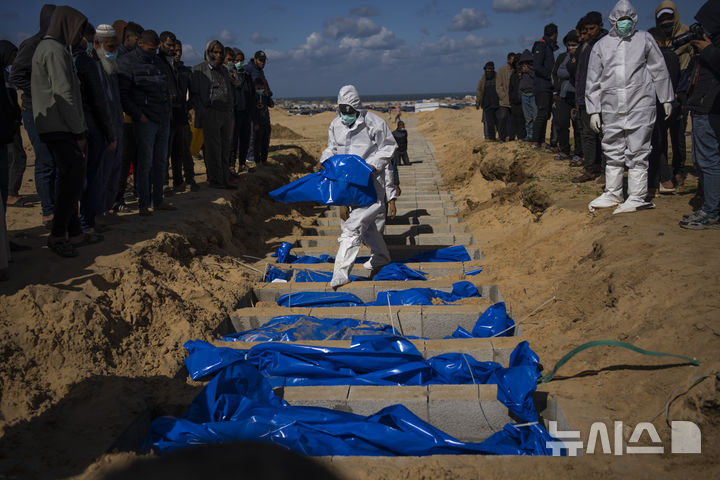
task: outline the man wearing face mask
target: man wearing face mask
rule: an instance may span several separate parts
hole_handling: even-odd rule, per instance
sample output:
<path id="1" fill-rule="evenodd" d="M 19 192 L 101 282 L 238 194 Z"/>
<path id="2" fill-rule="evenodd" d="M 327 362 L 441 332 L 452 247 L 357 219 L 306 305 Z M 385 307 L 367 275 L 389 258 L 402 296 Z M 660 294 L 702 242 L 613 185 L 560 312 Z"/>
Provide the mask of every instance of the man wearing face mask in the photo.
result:
<path id="1" fill-rule="evenodd" d="M 693 55 L 693 48 L 689 42 L 673 50 L 679 59 L 681 74 L 680 86 L 677 99 L 681 107 L 674 111 L 668 123 L 672 148 L 672 165 L 675 184 L 680 185 L 684 184 L 685 173 L 684 166 L 686 159 L 686 145 L 685 132 L 688 118 L 686 85 L 689 79 L 688 67 Z M 656 26 L 663 30 L 668 40 L 665 46 L 672 47 L 672 39 L 685 33 L 690 29 L 681 21 L 679 12 L 675 3 L 669 0 L 664 0 L 658 6 L 655 13 L 656 19 Z"/>
<path id="2" fill-rule="evenodd" d="M 207 171 L 207 179 L 210 188 L 219 189 L 236 189 L 230 182 L 229 160 L 232 131 L 233 126 L 234 88 L 227 69 L 223 64 L 225 49 L 221 42 L 214 40 L 207 44 L 205 52 L 205 61 L 192 69 L 192 78 L 190 86 L 190 97 L 191 117 L 196 128 L 202 128 L 204 135 L 204 155 Z"/>
<path id="3" fill-rule="evenodd" d="M 86 125 L 79 83 L 72 64 L 71 49 L 81 45 L 82 35 L 88 22 L 84 15 L 71 7 L 61 6 L 55 9 L 45 37 L 38 45 L 32 58 L 31 75 L 32 109 L 39 138 L 48 146 L 57 170 L 56 198 L 51 233 L 48 239 L 48 247 L 60 256 L 73 257 L 79 254 L 70 239 L 83 235 L 78 215 L 78 204 L 82 191 L 85 171 L 86 137 Z"/>
<path id="4" fill-rule="evenodd" d="M 255 94 L 254 85 L 251 75 L 245 70 L 244 65 L 245 56 L 241 49 L 235 49 L 235 67 L 237 79 L 234 124 L 231 151 L 231 168 L 235 166 L 235 161 L 237 158 L 237 172 L 247 170 L 246 163 L 250 142 L 252 124 L 251 115 Z"/>
<path id="5" fill-rule="evenodd" d="M 648 159 L 656 115 L 656 98 L 662 104 L 666 120 L 671 115 L 674 94 L 665 61 L 654 39 L 649 33 L 635 29 L 638 19 L 637 12 L 628 0 L 620 0 L 611 11 L 609 18 L 612 28 L 608 35 L 597 42 L 590 53 L 585 92 L 587 113 L 591 116 L 590 126 L 597 134 L 602 130 L 602 150 L 607 158 L 605 171 L 606 184 L 604 193 L 589 204 L 589 209 L 610 207 L 619 205 L 613 213 L 633 212 L 640 209 L 654 208 L 654 204 L 646 200 L 648 180 Z M 628 197 L 623 203 L 623 178 L 626 165 L 628 169 Z"/>
<path id="6" fill-rule="evenodd" d="M 367 245 L 371 251 L 371 258 L 364 266 L 369 269 L 376 269 L 390 262 L 390 255 L 376 221 L 385 211 L 385 198 L 391 199 L 398 195 L 393 191 L 389 191 L 389 187 L 393 183 L 385 178 L 389 173 L 388 164 L 398 146 L 386 122 L 376 115 L 361 108 L 359 94 L 354 86 L 348 85 L 341 88 L 338 97 L 338 117 L 331 122 L 328 134 L 328 147 L 323 151 L 320 162 L 336 154 L 346 154 L 357 155 L 373 168 L 372 178 L 377 195 L 377 202 L 367 207 L 341 207 L 341 225 L 342 233 L 339 239 L 340 246 L 336 255 L 331 287 L 335 289 L 350 282 L 349 275 L 362 244 Z"/>
<path id="7" fill-rule="evenodd" d="M 124 111 L 133 121 L 137 152 L 136 187 L 138 195 L 139 216 L 151 216 L 150 207 L 156 212 L 162 210 L 175 210 L 176 208 L 164 202 L 163 195 L 164 182 L 167 170 L 167 154 L 171 113 L 171 102 L 164 68 L 157 52 L 160 41 L 155 30 L 146 30 L 140 36 L 137 49 L 118 58 L 119 81 L 121 97 Z"/>
<path id="8" fill-rule="evenodd" d="M 689 68 L 692 73 L 688 103 L 692 118 L 693 163 L 698 167 L 699 179 L 704 191 L 704 199 L 702 207 L 696 212 L 685 216 L 680 223 L 681 227 L 691 229 L 720 229 L 720 0 L 709 0 L 700 9 L 695 17 L 705 32 L 702 39 L 696 38 L 691 42 L 696 52 Z"/>

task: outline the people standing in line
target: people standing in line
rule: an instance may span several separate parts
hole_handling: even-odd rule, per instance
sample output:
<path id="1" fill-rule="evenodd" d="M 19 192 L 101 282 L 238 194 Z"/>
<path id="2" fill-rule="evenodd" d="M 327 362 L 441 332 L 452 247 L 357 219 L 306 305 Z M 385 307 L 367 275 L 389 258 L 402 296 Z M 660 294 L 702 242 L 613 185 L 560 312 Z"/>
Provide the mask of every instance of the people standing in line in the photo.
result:
<path id="1" fill-rule="evenodd" d="M 519 89 L 520 75 L 520 71 L 519 60 L 520 54 L 514 54 L 514 57 L 512 66 L 513 70 L 509 82 L 509 95 L 511 118 L 510 140 L 526 140 L 527 134 L 525 127 L 525 117 L 523 111 L 523 104 L 522 95 Z"/>
<path id="2" fill-rule="evenodd" d="M 158 35 L 154 30 L 145 30 L 141 35 L 136 49 L 118 59 L 119 83 L 124 112 L 132 119 L 137 149 L 137 168 L 135 172 L 135 180 L 138 197 L 139 216 L 151 216 L 149 207 L 153 207 L 154 211 L 165 210 L 177 210 L 163 201 L 163 192 L 164 182 L 167 171 L 167 157 L 171 112 L 171 101 L 162 61 L 157 54 L 160 42 Z"/>
<path id="3" fill-rule="evenodd" d="M 190 95 L 191 117 L 195 127 L 203 129 L 204 139 L 204 157 L 206 165 L 209 188 L 220 189 L 236 189 L 230 182 L 229 165 L 230 145 L 233 125 L 234 93 L 234 88 L 227 69 L 223 64 L 225 51 L 221 42 L 214 40 L 207 44 L 204 55 L 204 62 L 192 68 L 192 77 L 190 85 Z"/>
<path id="4" fill-rule="evenodd" d="M 490 140 L 495 140 L 498 128 L 497 121 L 497 115 L 499 106 L 499 102 L 496 84 L 496 77 L 493 62 L 487 62 L 484 67 L 485 72 L 478 84 L 476 96 L 476 109 L 482 108 L 483 114 L 483 121 L 485 125 L 485 139 Z"/>
<path id="5" fill-rule="evenodd" d="M 693 162 L 697 167 L 704 194 L 703 206 L 694 213 L 684 216 L 680 223 L 681 227 L 691 229 L 720 229 L 720 20 L 720 4 L 715 0 L 709 0 L 700 9 L 695 17 L 705 31 L 702 39 L 695 39 L 691 42 L 696 51 L 689 69 L 694 73 L 691 78 L 690 93 L 688 104 L 692 119 Z"/>
<path id="6" fill-rule="evenodd" d="M 533 66 L 535 85 L 534 92 L 537 111 L 533 129 L 533 148 L 545 147 L 547 123 L 550 118 L 553 98 L 553 92 L 552 73 L 555 61 L 553 52 L 558 48 L 557 44 L 558 30 L 556 25 L 552 23 L 545 26 L 543 38 L 533 44 Z"/>
<path id="7" fill-rule="evenodd" d="M 647 198 L 650 202 L 658 193 L 673 193 L 675 190 L 672 170 L 668 164 L 668 128 L 669 120 L 665 120 L 663 106 L 658 99 L 656 103 L 656 120 L 651 140 L 651 150 L 648 160 L 649 164 L 648 171 L 648 192 Z M 655 40 L 663 56 L 673 89 L 674 97 L 672 103 L 673 113 L 679 106 L 677 90 L 680 82 L 681 72 L 679 58 L 672 49 L 666 46 L 667 40 L 664 31 L 656 26 L 648 30 Z"/>
<path id="8" fill-rule="evenodd" d="M 0 185 L 7 207 L 23 207 L 32 206 L 32 203 L 21 198 L 19 193 L 27 161 L 21 134 L 21 110 L 17 100 L 17 92 L 9 82 L 9 74 L 18 50 L 17 46 L 6 40 L 0 40 L 0 66 L 6 87 L 6 94 L 14 111 L 13 117 L 17 114 L 18 120 L 13 141 L 7 145 L 7 181 Z M 4 178 L 1 173 L 0 178 Z"/>
<path id="9" fill-rule="evenodd" d="M 580 117 L 582 129 L 583 159 L 583 168 L 580 174 L 572 179 L 572 183 L 581 183 L 597 179 L 600 174 L 604 176 L 605 160 L 601 147 L 601 136 L 590 127 L 590 117 L 586 109 L 586 87 L 587 71 L 591 53 L 596 42 L 605 37 L 609 33 L 603 27 L 602 16 L 599 12 L 591 11 L 583 19 L 584 43 L 578 47 L 578 61 L 574 64 L 569 64 L 568 68 L 571 78 L 575 78 L 576 101 Z"/>
<path id="10" fill-rule="evenodd" d="M 255 95 L 253 99 L 253 106 L 251 107 L 252 127 L 248 159 L 257 164 L 263 164 L 267 163 L 270 129 L 270 115 L 268 105 L 264 103 L 267 98 L 265 94 L 266 85 L 261 77 L 257 77 L 254 81 Z"/>
<path id="11" fill-rule="evenodd" d="M 80 200 L 80 219 L 82 228 L 89 236 L 98 235 L 103 232 L 103 227 L 96 224 L 96 217 L 104 212 L 104 199 L 105 189 L 102 181 L 105 176 L 104 154 L 106 150 L 115 150 L 117 142 L 111 119 L 110 107 L 100 65 L 94 50 L 95 29 L 87 23 L 80 43 L 72 48 L 74 66 L 79 80 L 83 111 L 87 129 L 87 141 L 85 179 Z"/>
<path id="12" fill-rule="evenodd" d="M 520 69 L 518 87 L 522 100 L 522 105 L 525 122 L 525 130 L 527 135 L 524 139 L 531 142 L 533 138 L 534 126 L 537 110 L 534 96 L 535 82 L 533 67 L 533 60 L 532 53 L 527 49 L 520 55 L 519 64 Z"/>
<path id="13" fill-rule="evenodd" d="M 137 144 L 135 132 L 135 127 L 131 116 L 126 112 L 124 112 L 123 135 L 121 140 L 122 158 L 122 163 L 113 211 L 117 213 L 130 211 L 129 206 L 125 202 L 125 196 L 127 188 L 129 175 L 132 169 L 133 175 L 133 190 L 137 194 L 136 182 L 137 174 Z M 138 39 L 144 29 L 138 24 L 134 22 L 126 22 L 118 20 L 112 24 L 123 27 L 115 33 L 120 34 L 120 43 L 117 50 L 119 59 L 126 54 L 133 52 L 137 47 Z"/>
<path id="14" fill-rule="evenodd" d="M 252 60 L 243 68 L 252 76 L 254 86 L 257 78 L 261 78 L 264 84 L 262 101 L 257 103 L 270 108 L 274 107 L 273 93 L 270 87 L 264 72 L 265 67 L 267 63 L 267 58 L 264 51 L 256 51 Z M 268 152 L 271 135 L 271 125 L 268 120 L 267 125 L 262 126 L 263 130 L 258 134 L 263 138 L 265 143 L 262 146 L 261 151 Z M 253 128 L 253 134 L 257 133 L 254 127 Z"/>
<path id="15" fill-rule="evenodd" d="M 46 4 L 41 8 L 40 17 L 40 29 L 36 34 L 21 43 L 10 71 L 9 83 L 21 92 L 21 108 L 22 122 L 35 153 L 35 186 L 40 199 L 42 214 L 42 221 L 46 228 L 51 228 L 55 206 L 56 186 L 56 169 L 52 155 L 46 144 L 41 141 L 36 128 L 32 106 L 31 77 L 32 60 L 35 50 L 46 34 L 53 13 L 56 7 L 51 4 Z"/>
<path id="16" fill-rule="evenodd" d="M 176 71 L 178 88 L 178 101 L 183 102 L 184 118 L 179 115 L 180 109 L 173 108 L 173 121 L 176 125 L 171 133 L 169 145 L 173 183 L 180 182 L 175 191 L 184 191 L 187 185 L 194 192 L 199 190 L 199 186 L 195 180 L 194 164 L 190 150 L 192 135 L 189 122 L 189 92 L 192 70 L 182 62 L 182 42 L 176 38 L 173 65 Z M 185 121 L 179 121 L 182 117 Z"/>
<path id="17" fill-rule="evenodd" d="M 48 247 L 62 257 L 73 257 L 79 255 L 71 239 L 83 234 L 78 215 L 78 204 L 82 192 L 87 150 L 86 126 L 79 83 L 72 64 L 71 49 L 80 45 L 83 33 L 88 23 L 85 16 L 71 7 L 61 6 L 55 9 L 44 39 L 38 44 L 32 59 L 31 74 L 32 108 L 38 135 L 51 152 L 57 171 L 57 191 L 51 233 L 48 238 Z M 87 243 L 99 241 L 102 237 L 89 234 Z"/>
<path id="18" fill-rule="evenodd" d="M 514 71 L 513 66 L 515 55 L 513 52 L 507 54 L 507 63 L 498 70 L 496 76 L 496 89 L 499 101 L 499 106 L 497 112 L 497 128 L 500 141 L 509 141 L 510 137 L 509 130 L 511 105 L 509 92 L 510 88 L 510 81 Z"/>
<path id="19" fill-rule="evenodd" d="M 397 124 L 397 128 L 392 132 L 392 134 L 398 146 L 394 156 L 396 166 L 401 164 L 404 165 L 410 165 L 411 163 L 409 159 L 407 150 L 408 144 L 408 134 L 403 121 L 399 121 Z M 399 185 L 399 179 L 394 183 Z"/>
<path id="20" fill-rule="evenodd" d="M 689 65 L 693 54 L 693 45 L 688 42 L 674 49 L 675 54 L 679 57 L 681 76 L 678 88 L 678 96 L 679 108 L 675 109 L 668 123 L 672 148 L 672 158 L 673 180 L 676 185 L 682 185 L 685 179 L 686 147 L 686 140 L 685 136 L 688 117 L 687 95 L 687 86 L 690 79 Z M 681 21 L 679 12 L 675 2 L 668 0 L 663 0 L 655 10 L 656 26 L 662 29 L 666 37 L 666 47 L 672 47 L 672 39 L 688 32 L 689 28 Z"/>
<path id="21" fill-rule="evenodd" d="M 620 0 L 610 12 L 609 19 L 612 29 L 610 33 L 601 39 L 593 46 L 588 64 L 585 94 L 587 112 L 590 116 L 590 127 L 598 134 L 602 129 L 602 150 L 607 159 L 605 172 L 606 180 L 604 193 L 589 204 L 590 208 L 605 208 L 618 205 L 613 214 L 632 212 L 655 207 L 646 199 L 648 182 L 648 157 L 650 153 L 651 138 L 656 118 L 656 97 L 663 106 L 664 118 L 670 118 L 674 94 L 664 59 L 653 37 L 646 32 L 637 29 L 638 14 L 628 0 Z M 623 179 L 626 165 L 628 169 L 627 199 L 623 200 Z"/>
<path id="22" fill-rule="evenodd" d="M 562 40 L 568 50 L 558 56 L 554 77 L 555 88 L 558 92 L 556 103 L 556 113 L 558 136 L 560 151 L 555 159 L 564 160 L 570 157 L 571 153 L 569 129 L 572 123 L 574 135 L 574 152 L 573 161 L 582 161 L 582 142 L 580 134 L 579 120 L 575 111 L 575 89 L 570 80 L 568 64 L 577 62 L 575 54 L 578 44 L 578 37 L 575 30 L 571 30 Z"/>
<path id="23" fill-rule="evenodd" d="M 122 157 L 123 115 L 122 104 L 120 94 L 117 67 L 117 52 L 118 44 L 116 31 L 109 25 L 103 24 L 96 29 L 94 45 L 95 53 L 100 63 L 103 83 L 108 101 L 111 128 L 117 141 L 115 148 L 107 148 L 103 153 L 102 164 L 104 165 L 103 172 L 103 177 L 101 181 L 102 195 L 100 211 L 108 214 L 113 208 L 117 194 L 123 162 Z"/>
<path id="24" fill-rule="evenodd" d="M 250 141 L 252 125 L 252 111 L 255 93 L 252 77 L 245 69 L 245 56 L 241 49 L 235 49 L 235 65 L 237 84 L 235 91 L 236 95 L 234 113 L 234 124 L 231 148 L 231 171 L 236 168 L 235 172 L 247 171 L 246 161 L 250 145 Z M 237 158 L 237 168 L 235 166 Z"/>

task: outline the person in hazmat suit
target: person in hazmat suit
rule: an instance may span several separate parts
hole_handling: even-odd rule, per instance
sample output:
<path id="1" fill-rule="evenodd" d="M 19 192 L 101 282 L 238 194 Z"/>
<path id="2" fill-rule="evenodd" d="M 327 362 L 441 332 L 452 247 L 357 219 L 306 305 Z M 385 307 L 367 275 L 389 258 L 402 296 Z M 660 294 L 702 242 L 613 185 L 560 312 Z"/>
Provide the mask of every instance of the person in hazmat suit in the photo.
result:
<path id="1" fill-rule="evenodd" d="M 338 116 L 330 123 L 328 135 L 328 146 L 322 153 L 321 162 L 336 154 L 344 154 L 357 155 L 373 168 L 372 178 L 378 198 L 374 204 L 364 207 L 341 207 L 341 235 L 339 239 L 339 248 L 336 255 L 331 287 L 335 289 L 350 282 L 350 272 L 363 243 L 371 249 L 371 259 L 363 265 L 371 271 L 390 262 L 390 255 L 382 235 L 385 213 L 385 197 L 389 202 L 389 215 L 394 218 L 395 212 L 394 199 L 397 195 L 391 177 L 390 162 L 397 146 L 396 142 L 386 122 L 378 116 L 361 108 L 360 98 L 357 89 L 351 85 L 341 87 L 338 96 Z"/>
<path id="2" fill-rule="evenodd" d="M 637 12 L 628 0 L 620 0 L 608 15 L 612 30 L 595 44 L 590 55 L 586 84 L 585 100 L 591 128 L 597 133 L 602 132 L 602 149 L 606 159 L 606 184 L 604 193 L 589 204 L 589 209 L 611 207 L 619 205 L 613 213 L 633 212 L 640 209 L 653 208 L 654 204 L 647 201 L 648 156 L 651 150 L 651 139 L 656 119 L 656 97 L 663 106 L 666 120 L 671 115 L 674 93 L 662 53 L 650 33 L 636 29 L 638 18 Z M 626 165 L 628 169 L 628 198 L 623 202 L 623 178 Z"/>

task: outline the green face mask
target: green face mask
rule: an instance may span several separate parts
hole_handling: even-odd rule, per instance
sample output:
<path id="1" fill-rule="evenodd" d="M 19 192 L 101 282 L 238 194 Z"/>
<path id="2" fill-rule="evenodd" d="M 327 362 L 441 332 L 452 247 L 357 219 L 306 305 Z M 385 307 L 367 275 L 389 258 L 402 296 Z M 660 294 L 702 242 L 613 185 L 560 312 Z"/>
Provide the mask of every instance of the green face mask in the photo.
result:
<path id="1" fill-rule="evenodd" d="M 234 68 L 234 63 L 229 63 L 225 64 L 227 70 L 232 71 L 233 71 L 235 67 Z"/>
<path id="2" fill-rule="evenodd" d="M 623 37 L 629 35 L 633 31 L 634 25 L 632 20 L 626 19 L 628 20 L 621 20 L 617 22 L 617 30 L 619 35 Z"/>
<path id="3" fill-rule="evenodd" d="M 243 69 L 241 68 L 244 66 L 244 62 L 238 62 L 234 64 L 236 65 L 235 66 L 237 70 Z"/>
<path id="4" fill-rule="evenodd" d="M 343 114 L 341 112 L 340 116 L 342 121 L 346 126 L 350 126 L 354 124 L 357 118 L 357 114 L 351 114 L 349 115 Z"/>
<path id="5" fill-rule="evenodd" d="M 256 89 L 256 93 L 259 95 L 263 95 L 265 90 L 263 89 Z"/>

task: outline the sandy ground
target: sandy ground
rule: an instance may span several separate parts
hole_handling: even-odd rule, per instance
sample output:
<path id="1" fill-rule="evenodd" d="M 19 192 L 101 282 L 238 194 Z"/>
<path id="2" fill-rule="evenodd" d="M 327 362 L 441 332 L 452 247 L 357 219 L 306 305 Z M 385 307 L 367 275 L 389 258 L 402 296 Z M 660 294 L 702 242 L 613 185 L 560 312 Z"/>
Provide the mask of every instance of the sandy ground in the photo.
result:
<path id="1" fill-rule="evenodd" d="M 205 189 L 169 198 L 180 211 L 159 213 L 145 220 L 130 212 L 114 220 L 103 244 L 83 248 L 78 259 L 60 259 L 43 247 L 47 233 L 40 225 L 40 207 L 8 211 L 8 225 L 13 239 L 34 249 L 17 254 L 10 270 L 11 281 L 0 285 L 0 435 L 0 478 L 97 478 L 136 459 L 132 453 L 104 454 L 142 411 L 177 413 L 201 388 L 178 374 L 184 354 L 181 343 L 192 338 L 211 339 L 223 320 L 246 296 L 260 275 L 236 262 L 245 255 L 261 257 L 274 250 L 280 237 L 296 234 L 312 222 L 316 209 L 271 203 L 265 192 L 315 168 L 333 113 L 309 117 L 291 116 L 277 109 L 271 113 L 275 129 L 269 166 L 242 176 L 240 191 L 227 194 Z M 719 372 L 720 255 L 717 251 L 719 231 L 685 231 L 676 226 L 695 190 L 695 177 L 676 195 L 658 198 L 656 210 L 617 216 L 608 211 L 589 216 L 585 205 L 602 190 L 595 184 L 575 185 L 569 181 L 578 170 L 516 142 L 502 145 L 482 140 L 481 112 L 443 110 L 415 115 L 420 129 L 436 147 L 445 178 L 485 257 L 484 282 L 499 285 L 547 370 L 571 348 L 593 339 L 620 339 L 644 348 L 699 358 L 704 364 L 696 368 L 674 359 L 641 356 L 621 349 L 599 348 L 578 354 L 542 389 L 557 395 L 573 426 L 586 438 L 592 421 L 623 421 L 626 442 L 637 422 L 653 422 L 669 452 L 669 430 L 663 413 L 667 396 L 699 374 Z M 330 463 L 347 478 L 505 478 L 531 475 L 535 478 L 632 476 L 638 478 L 718 478 L 720 408 L 717 380 L 708 378 L 672 404 L 670 419 L 696 421 L 704 434 L 702 455 L 587 455 L 579 459 L 458 457 Z M 33 193 L 31 155 L 22 193 Z"/>

